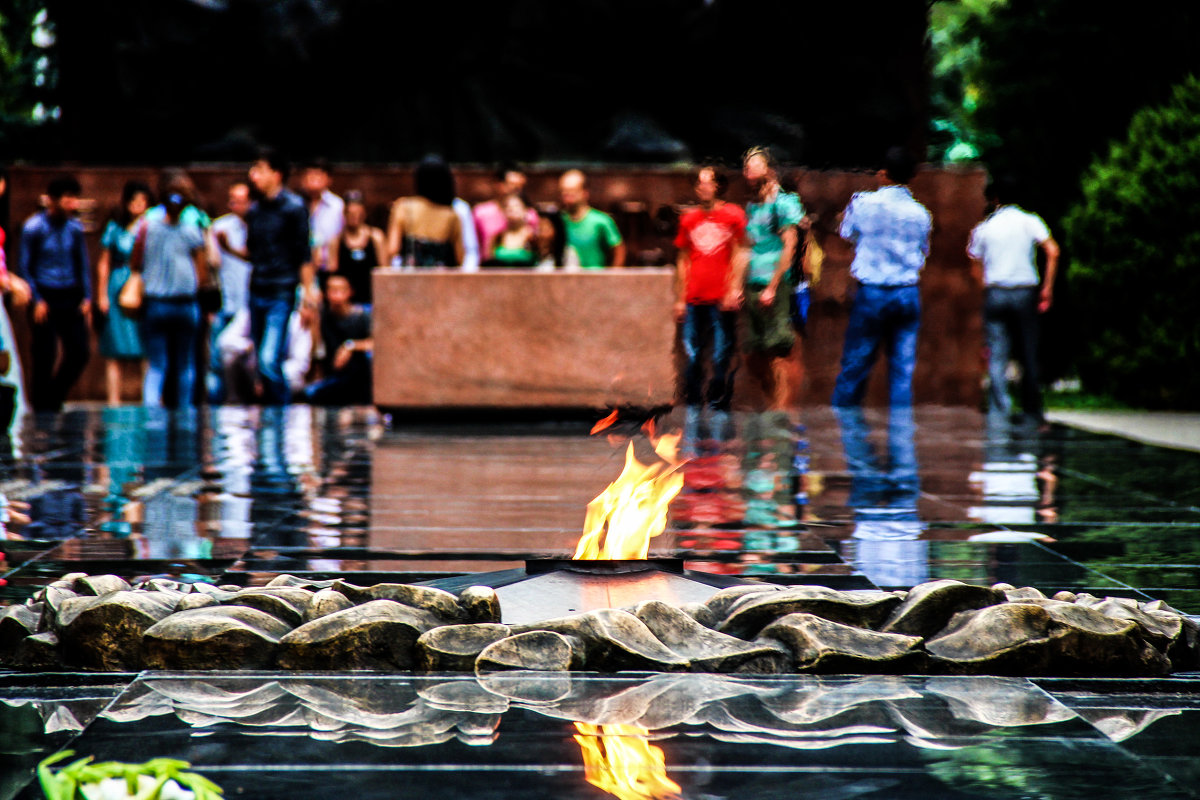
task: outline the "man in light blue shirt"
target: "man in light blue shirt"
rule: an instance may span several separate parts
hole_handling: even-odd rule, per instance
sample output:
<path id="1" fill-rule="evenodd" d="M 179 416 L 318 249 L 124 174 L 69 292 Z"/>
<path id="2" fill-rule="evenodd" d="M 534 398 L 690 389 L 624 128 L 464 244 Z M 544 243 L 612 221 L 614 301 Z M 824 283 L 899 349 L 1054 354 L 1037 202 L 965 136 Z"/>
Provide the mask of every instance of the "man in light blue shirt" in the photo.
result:
<path id="1" fill-rule="evenodd" d="M 916 162 L 904 149 L 896 147 L 888 151 L 885 168 L 876 173 L 881 185 L 876 191 L 854 194 L 844 214 L 838 234 L 856 246 L 850 274 L 859 283 L 846 332 L 841 365 L 833 396 L 834 406 L 861 406 L 877 350 L 883 347 L 888 358 L 891 406 L 904 406 L 912 404 L 912 379 L 915 366 L 920 313 L 919 275 L 928 254 L 931 217 L 927 209 L 913 198 L 906 185 L 915 172 Z"/>

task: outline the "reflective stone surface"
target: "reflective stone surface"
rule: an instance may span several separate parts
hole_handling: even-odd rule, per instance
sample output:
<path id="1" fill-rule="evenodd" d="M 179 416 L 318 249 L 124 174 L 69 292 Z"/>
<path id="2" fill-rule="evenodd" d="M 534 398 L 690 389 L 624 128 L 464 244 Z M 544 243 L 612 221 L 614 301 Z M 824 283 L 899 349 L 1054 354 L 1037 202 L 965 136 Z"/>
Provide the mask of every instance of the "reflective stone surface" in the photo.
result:
<path id="1" fill-rule="evenodd" d="M 587 784 L 582 752 L 590 738 L 652 741 L 662 752 L 661 769 L 686 797 L 775 798 L 811 792 L 833 797 L 1184 797 L 1189 788 L 1116 742 L 1050 694 L 1025 680 L 1005 679 L 871 677 L 758 679 L 669 675 L 610 677 L 535 673 L 488 678 L 319 675 L 286 677 L 246 674 L 153 673 L 138 678 L 71 746 L 105 760 L 146 752 L 183 759 L 224 787 L 228 796 L 270 798 L 347 792 L 363 798 L 394 797 L 398 780 L 409 793 L 429 792 L 454 797 L 606 796 Z"/>
<path id="2" fill-rule="evenodd" d="M 19 796 L 37 760 L 63 746 L 102 758 L 184 757 L 235 795 L 291 798 L 353 790 L 361 797 L 394 796 L 397 785 L 450 797 L 610 796 L 587 782 L 581 753 L 605 735 L 648 741 L 662 750 L 666 775 L 685 797 L 795 797 L 800 790 L 830 797 L 1190 797 L 1197 793 L 1195 724 L 1200 702 L 1195 674 L 1151 681 L 910 678 L 736 679 L 689 675 L 615 677 L 507 674 L 503 678 L 164 673 L 88 676 L 0 674 L 0 798 Z M 319 578 L 344 576 L 356 583 L 430 581 L 521 566 L 525 558 L 570 556 L 588 502 L 619 474 L 631 438 L 642 460 L 653 458 L 638 419 L 589 437 L 591 422 L 390 422 L 368 408 L 323 410 L 297 406 L 281 410 L 230 407 L 188 416 L 125 408 L 80 407 L 33 422 L 0 457 L 0 492 L 34 506 L 36 525 L 8 531 L 0 597 L 15 602 L 69 572 L 168 577 L 258 586 L 283 573 Z M 792 416 L 737 413 L 730 420 L 687 419 L 682 409 L 656 423 L 659 431 L 683 430 L 691 460 L 667 532 L 652 542 L 651 555 L 683 558 L 689 570 L 837 588 L 905 588 L 939 578 L 1154 600 L 1200 614 L 1200 456 L 1057 427 L 1046 435 L 994 423 L 970 410 L 918 407 L 911 416 L 873 409 L 859 415 L 812 407 Z"/>

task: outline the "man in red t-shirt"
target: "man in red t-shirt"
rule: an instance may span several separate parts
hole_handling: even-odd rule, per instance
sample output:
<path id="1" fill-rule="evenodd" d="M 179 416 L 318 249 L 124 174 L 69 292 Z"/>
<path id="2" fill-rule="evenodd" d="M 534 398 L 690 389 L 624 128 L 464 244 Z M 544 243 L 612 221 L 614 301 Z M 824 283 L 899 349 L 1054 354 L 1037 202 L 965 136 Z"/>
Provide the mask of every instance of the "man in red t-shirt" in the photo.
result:
<path id="1" fill-rule="evenodd" d="M 687 405 L 685 436 L 697 432 L 702 402 L 712 411 L 711 425 L 715 436 L 724 436 L 732 392 L 729 365 L 734 348 L 739 293 L 733 277 L 732 258 L 745 237 L 746 217 L 741 208 L 722 199 L 729 180 L 717 167 L 705 166 L 698 171 L 694 188 L 701 205 L 682 215 L 675 244 L 678 249 L 675 316 L 683 324 L 682 339 L 686 358 L 685 377 L 685 401 Z M 704 385 L 704 364 L 700 357 L 709 344 L 711 348 L 711 375 L 706 389 Z"/>

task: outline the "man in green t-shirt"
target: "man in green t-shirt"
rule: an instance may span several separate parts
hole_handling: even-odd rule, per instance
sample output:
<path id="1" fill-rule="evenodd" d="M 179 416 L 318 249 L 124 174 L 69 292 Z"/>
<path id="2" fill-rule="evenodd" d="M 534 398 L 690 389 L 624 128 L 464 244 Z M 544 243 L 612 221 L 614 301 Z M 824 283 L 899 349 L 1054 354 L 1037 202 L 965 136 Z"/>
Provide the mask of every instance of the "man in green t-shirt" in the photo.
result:
<path id="1" fill-rule="evenodd" d="M 590 269 L 625 266 L 625 245 L 613 217 L 588 206 L 589 195 L 586 175 L 579 170 L 572 169 L 562 175 L 559 184 L 562 203 L 566 242 L 563 266 Z"/>

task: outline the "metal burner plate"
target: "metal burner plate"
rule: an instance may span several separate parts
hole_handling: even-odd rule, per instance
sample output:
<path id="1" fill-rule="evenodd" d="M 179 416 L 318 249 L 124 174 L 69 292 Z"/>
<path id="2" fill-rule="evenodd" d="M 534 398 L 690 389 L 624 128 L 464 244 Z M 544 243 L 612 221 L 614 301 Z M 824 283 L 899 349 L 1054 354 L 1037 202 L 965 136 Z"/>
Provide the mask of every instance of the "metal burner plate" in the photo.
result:
<path id="1" fill-rule="evenodd" d="M 503 624 L 524 624 L 571 615 L 596 609 L 630 607 L 646 600 L 660 600 L 676 605 L 692 602 L 704 602 L 721 587 L 655 569 L 641 571 L 599 575 L 563 570 L 532 576 L 519 582 L 497 588 Z"/>

